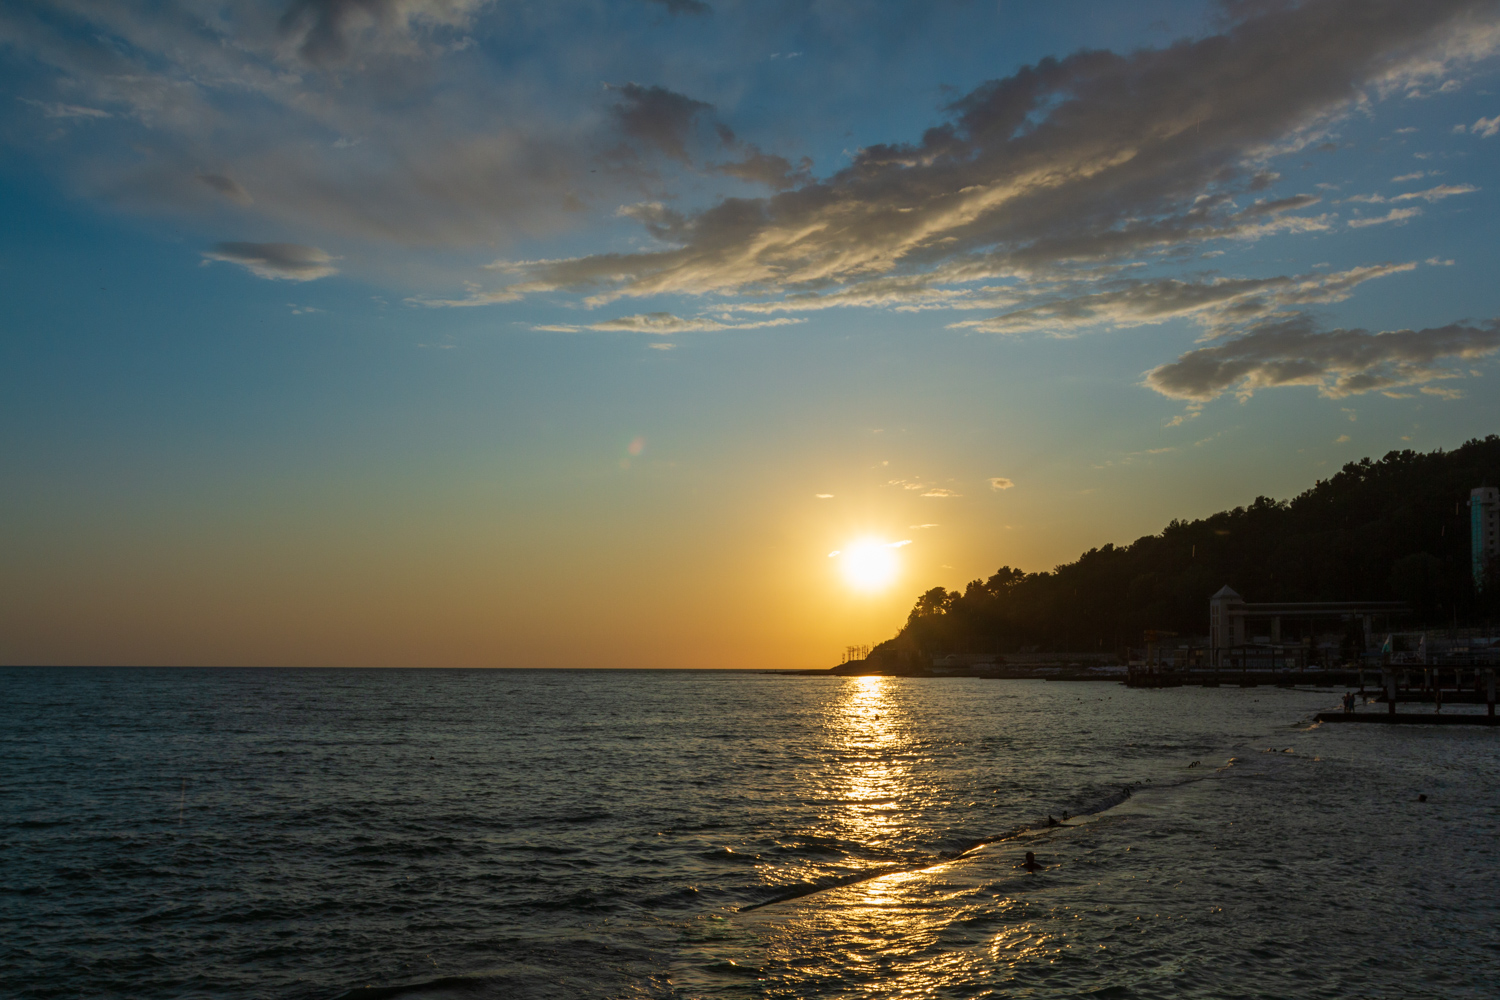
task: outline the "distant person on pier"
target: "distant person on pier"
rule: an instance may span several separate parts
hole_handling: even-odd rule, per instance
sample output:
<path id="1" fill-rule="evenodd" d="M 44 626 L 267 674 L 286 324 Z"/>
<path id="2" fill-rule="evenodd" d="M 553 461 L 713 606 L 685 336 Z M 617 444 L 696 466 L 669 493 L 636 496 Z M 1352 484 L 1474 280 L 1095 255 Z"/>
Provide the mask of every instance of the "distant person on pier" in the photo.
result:
<path id="1" fill-rule="evenodd" d="M 1344 714 L 1352 714 L 1355 710 L 1355 695 L 1352 691 L 1346 693 L 1343 697 L 1342 701 L 1343 707 Z"/>

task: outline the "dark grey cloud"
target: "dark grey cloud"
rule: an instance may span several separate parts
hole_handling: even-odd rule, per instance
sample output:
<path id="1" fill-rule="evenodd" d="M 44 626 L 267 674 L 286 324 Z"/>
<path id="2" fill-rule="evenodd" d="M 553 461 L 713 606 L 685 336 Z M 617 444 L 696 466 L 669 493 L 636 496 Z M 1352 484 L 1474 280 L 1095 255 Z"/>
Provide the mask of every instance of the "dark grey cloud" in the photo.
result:
<path id="1" fill-rule="evenodd" d="M 1421 387 L 1424 392 L 1447 397 L 1456 393 L 1431 384 L 1463 375 L 1455 363 L 1492 354 L 1500 349 L 1500 323 L 1493 319 L 1477 325 L 1457 323 L 1435 328 L 1373 333 L 1363 329 L 1319 330 L 1309 317 L 1300 315 L 1255 326 L 1249 331 L 1194 350 L 1148 373 L 1144 384 L 1164 395 L 1202 403 L 1229 391 L 1246 398 L 1258 389 L 1291 385 L 1315 386 L 1322 395 L 1334 398 L 1374 391 L 1392 393 L 1407 387 Z"/>
<path id="2" fill-rule="evenodd" d="M 715 164 L 712 169 L 719 173 L 755 183 L 763 184 L 775 190 L 786 190 L 808 181 L 811 162 L 806 156 L 795 169 L 788 159 L 780 156 L 756 151 L 737 161 Z"/>
<path id="3" fill-rule="evenodd" d="M 613 106 L 613 111 L 623 131 L 629 136 L 683 163 L 690 159 L 686 147 L 687 140 L 699 116 L 714 109 L 712 105 L 656 85 L 645 87 L 632 82 L 614 88 L 625 98 Z"/>
<path id="4" fill-rule="evenodd" d="M 358 49 L 368 52 L 391 51 L 411 53 L 415 47 L 415 31 L 440 27 L 458 29 L 468 25 L 475 10 L 485 5 L 489 0 L 293 0 L 278 20 L 277 33 L 308 63 L 324 68 L 344 62 Z"/>
<path id="5" fill-rule="evenodd" d="M 22 5 L 0 5 L 0 46 L 37 68 L 26 84 L 35 95 L 51 89 L 66 102 L 34 100 L 38 107 L 81 108 L 110 127 L 93 144 L 74 143 L 65 154 L 40 130 L 29 139 L 39 155 L 51 155 L 60 177 L 76 191 L 140 212 L 200 212 L 211 205 L 209 190 L 249 208 L 239 192 L 254 194 L 253 210 L 262 222 L 306 243 L 355 239 L 406 247 L 463 246 L 549 234 L 576 223 L 583 198 L 635 187 L 629 172 L 618 172 L 588 191 L 580 185 L 605 137 L 585 132 L 584 121 L 599 133 L 597 92 L 571 113 L 540 104 L 529 81 L 497 77 L 461 35 L 489 4 L 483 0 L 390 0 L 219 4 L 210 18 L 195 0 L 116 0 L 107 4 L 69 4 L 42 18 Z M 548 9 L 520 12 L 512 4 L 504 13 L 513 20 L 525 13 L 544 25 L 568 15 Z"/>
<path id="6" fill-rule="evenodd" d="M 290 243 L 221 242 L 203 256 L 207 259 L 238 264 L 261 278 L 300 281 L 314 280 L 337 273 L 332 256 L 320 248 Z"/>
<path id="7" fill-rule="evenodd" d="M 240 205 L 249 205 L 253 203 L 253 199 L 247 191 L 233 178 L 223 174 L 210 173 L 198 174 L 197 179 L 224 197 Z"/>
<path id="8" fill-rule="evenodd" d="M 665 7 L 671 15 L 687 14 L 708 14 L 711 10 L 711 6 L 702 0 L 649 0 L 649 2 Z"/>
<path id="9" fill-rule="evenodd" d="M 1300 4 L 1253 5 L 1219 35 L 1126 54 L 1095 50 L 1043 61 L 975 89 L 949 106 L 949 120 L 928 130 L 919 142 L 869 146 L 833 176 L 763 199 L 727 199 L 658 234 L 671 248 L 560 261 L 534 269 L 528 278 L 548 287 L 593 288 L 597 297 L 661 293 L 808 292 L 904 274 L 956 280 L 1027 276 L 1213 239 L 1250 239 L 1270 233 L 1327 228 L 1328 222 L 1300 214 L 1316 200 L 1310 195 L 1242 207 L 1241 199 L 1264 182 L 1267 160 L 1322 142 L 1331 123 L 1374 94 L 1494 50 L 1496 6 L 1491 0 L 1313 0 Z M 681 136 L 698 104 L 677 103 L 659 115 L 643 116 L 665 138 L 657 145 L 681 157 Z"/>

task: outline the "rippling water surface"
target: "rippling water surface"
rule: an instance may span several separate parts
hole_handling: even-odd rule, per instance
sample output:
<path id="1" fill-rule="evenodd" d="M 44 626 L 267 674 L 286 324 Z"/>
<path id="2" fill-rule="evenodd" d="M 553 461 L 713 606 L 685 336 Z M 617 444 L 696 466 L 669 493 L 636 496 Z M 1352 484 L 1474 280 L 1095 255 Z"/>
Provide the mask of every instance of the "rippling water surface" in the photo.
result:
<path id="1" fill-rule="evenodd" d="M 1135 691 L 1114 684 L 660 672 L 2 669 L 0 684 L 0 992 L 19 997 L 561 998 L 648 997 L 1495 997 L 1500 973 L 1500 730 L 1309 725 L 1310 714 L 1336 705 L 1339 693 L 1258 689 Z M 1033 875 L 1015 866 L 1027 849 L 1046 867 Z"/>

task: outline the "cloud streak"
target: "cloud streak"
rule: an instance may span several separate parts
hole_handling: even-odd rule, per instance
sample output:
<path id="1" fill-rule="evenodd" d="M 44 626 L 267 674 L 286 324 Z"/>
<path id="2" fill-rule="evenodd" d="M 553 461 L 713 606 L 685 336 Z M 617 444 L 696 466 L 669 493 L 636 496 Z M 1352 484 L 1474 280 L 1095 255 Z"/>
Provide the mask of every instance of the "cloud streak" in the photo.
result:
<path id="1" fill-rule="evenodd" d="M 1500 322 L 1492 320 L 1476 325 L 1457 323 L 1435 328 L 1372 333 L 1361 328 L 1321 330 L 1305 315 L 1261 324 L 1242 334 L 1188 352 L 1174 362 L 1148 372 L 1144 384 L 1165 396 L 1202 403 L 1229 392 L 1245 399 L 1262 389 L 1284 386 L 1311 386 L 1330 399 L 1376 391 L 1386 392 L 1463 376 L 1463 370 L 1455 363 L 1487 356 L 1500 350 Z"/>
<path id="2" fill-rule="evenodd" d="M 533 328 L 554 332 L 577 333 L 585 330 L 603 332 L 630 332 L 664 336 L 687 332 L 713 332 L 757 329 L 799 324 L 806 321 L 801 318 L 786 317 L 748 322 L 721 321 L 707 317 L 679 317 L 667 311 L 629 315 L 590 324 L 574 325 L 562 324 L 540 325 Z"/>
<path id="3" fill-rule="evenodd" d="M 1159 323 L 1188 316 L 1212 326 L 1235 322 L 1242 322 L 1291 306 L 1334 303 L 1345 300 L 1363 282 L 1414 270 L 1417 265 L 1409 262 L 1366 266 L 1328 274 L 1310 274 L 1253 279 L 1212 278 L 1200 280 L 1162 279 L 1124 279 L 1106 283 L 1103 291 L 1078 293 L 1065 286 L 1057 296 L 991 318 L 957 322 L 951 326 L 997 333 L 1018 333 L 1043 329 L 1058 336 L 1078 329 L 1106 323 L 1124 327 Z"/>
<path id="4" fill-rule="evenodd" d="M 274 280 L 279 279 L 302 282 L 319 279 L 338 273 L 331 255 L 319 248 L 290 243 L 222 242 L 203 255 L 207 261 L 221 261 L 239 265 L 258 277 Z"/>

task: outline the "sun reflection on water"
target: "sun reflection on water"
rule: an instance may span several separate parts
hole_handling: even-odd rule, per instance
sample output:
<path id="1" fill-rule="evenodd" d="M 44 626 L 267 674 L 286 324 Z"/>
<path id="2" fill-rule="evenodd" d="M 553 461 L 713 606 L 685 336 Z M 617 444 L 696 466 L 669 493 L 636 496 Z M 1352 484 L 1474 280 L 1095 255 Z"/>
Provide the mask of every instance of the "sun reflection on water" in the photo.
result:
<path id="1" fill-rule="evenodd" d="M 904 745 L 907 727 L 891 690 L 893 682 L 882 675 L 853 678 L 846 697 L 837 705 L 830 721 L 842 765 L 837 775 L 837 798 L 843 803 L 838 818 L 840 836 L 875 848 L 890 843 L 903 825 L 902 818 L 910 813 L 902 805 L 911 798 L 911 776 Z"/>
<path id="2" fill-rule="evenodd" d="M 822 834 L 865 848 L 849 861 L 873 877 L 762 911 L 746 921 L 759 945 L 754 961 L 783 989 L 793 993 L 856 988 L 869 997 L 910 998 L 947 996 L 977 982 L 1011 983 L 1019 966 L 1054 961 L 1061 943 L 1037 924 L 1025 898 L 1026 876 L 1003 865 L 998 883 L 995 861 L 971 856 L 935 861 L 931 846 L 913 850 L 910 845 L 933 842 L 924 812 L 947 804 L 928 776 L 935 750 L 910 711 L 911 683 L 878 675 L 847 679 L 823 710 L 827 756 L 814 796 L 825 805 Z"/>

